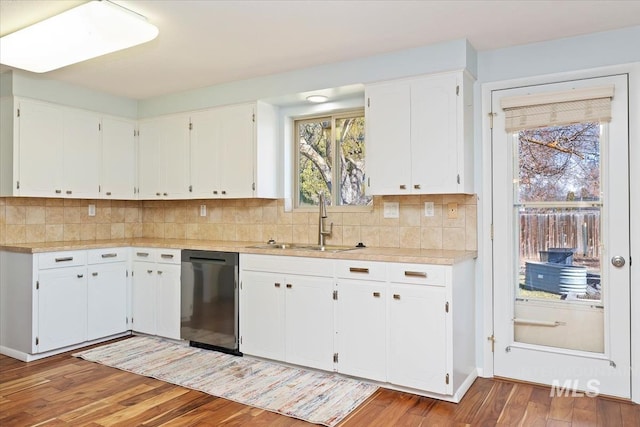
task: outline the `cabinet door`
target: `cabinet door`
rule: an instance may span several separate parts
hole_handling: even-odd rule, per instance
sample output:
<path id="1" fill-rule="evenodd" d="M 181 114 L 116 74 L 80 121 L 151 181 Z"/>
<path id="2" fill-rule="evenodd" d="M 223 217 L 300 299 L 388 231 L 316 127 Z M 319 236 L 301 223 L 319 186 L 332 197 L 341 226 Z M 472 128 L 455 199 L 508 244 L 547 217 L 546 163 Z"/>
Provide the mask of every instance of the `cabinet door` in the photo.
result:
<path id="1" fill-rule="evenodd" d="M 386 381 L 386 286 L 384 282 L 378 283 L 343 279 L 338 281 L 337 323 L 336 327 L 337 333 L 338 371 L 342 373 L 379 381 Z"/>
<path id="2" fill-rule="evenodd" d="M 370 86 L 366 88 L 367 107 L 365 111 L 366 117 L 366 166 L 369 179 L 367 192 L 372 195 L 409 194 L 411 187 L 411 134 L 410 85 L 405 82 L 397 82 Z"/>
<path id="3" fill-rule="evenodd" d="M 100 167 L 99 161 L 100 149 L 100 117 L 94 113 L 72 109 L 66 109 L 65 113 L 62 170 L 63 196 L 77 198 L 95 198 L 98 194 L 99 177 Z"/>
<path id="4" fill-rule="evenodd" d="M 287 362 L 324 370 L 333 370 L 334 338 L 334 319 L 333 280 L 329 278 L 323 278 L 292 275 L 287 277 L 286 283 L 285 324 L 286 360 Z"/>
<path id="5" fill-rule="evenodd" d="M 20 196 L 62 197 L 61 175 L 63 152 L 64 119 L 64 110 L 60 107 L 32 101 L 21 100 L 19 106 L 19 140 L 19 177 L 20 187 L 17 191 Z"/>
<path id="6" fill-rule="evenodd" d="M 157 122 L 159 129 L 160 143 L 159 172 L 162 197 L 172 199 L 187 198 L 189 195 L 188 189 L 189 183 L 189 117 L 185 115 L 180 115 L 163 118 Z"/>
<path id="7" fill-rule="evenodd" d="M 137 164 L 138 164 L 138 186 L 139 191 L 138 196 L 142 199 L 156 199 L 160 197 L 162 193 L 159 178 L 159 170 L 161 147 L 161 129 L 157 124 L 157 120 L 140 122 L 139 127 L 139 134 Z"/>
<path id="8" fill-rule="evenodd" d="M 180 302 L 181 298 L 180 291 L 180 265 L 175 265 L 156 263 L 156 281 L 156 335 L 173 339 L 180 339 Z"/>
<path id="9" fill-rule="evenodd" d="M 445 287 L 398 284 L 392 283 L 390 287 L 388 328 L 388 355 L 387 374 L 389 383 L 449 395 L 452 391 L 452 380 L 447 384 L 447 350 L 446 319 L 445 306 L 446 298 Z"/>
<path id="10" fill-rule="evenodd" d="M 457 82 L 457 75 L 450 74 L 446 75 L 429 77 L 415 81 L 411 87 L 411 168 L 413 180 L 413 193 L 454 193 L 458 191 L 458 157 L 459 145 L 457 113 L 458 98 L 463 95 L 456 90 Z"/>
<path id="11" fill-rule="evenodd" d="M 239 321 L 241 338 L 240 349 L 243 353 L 281 361 L 285 360 L 285 341 L 284 337 L 285 325 L 285 281 L 283 276 L 270 273 L 243 271 L 240 292 L 240 317 Z"/>
<path id="12" fill-rule="evenodd" d="M 220 169 L 220 196 L 228 198 L 253 197 L 255 155 L 254 154 L 254 123 L 252 118 L 254 110 L 252 104 L 245 104 L 228 107 L 224 107 L 221 111 L 221 129 L 220 140 L 218 144 L 218 165 Z"/>
<path id="13" fill-rule="evenodd" d="M 85 267 L 72 267 L 39 271 L 38 308 L 38 352 L 43 352 L 87 341 L 87 280 Z"/>
<path id="14" fill-rule="evenodd" d="M 136 169 L 135 122 L 130 120 L 105 117 L 102 121 L 102 150 L 101 173 L 101 197 L 111 199 L 135 199 Z"/>
<path id="15" fill-rule="evenodd" d="M 221 136 L 222 120 L 220 113 L 221 109 L 217 108 L 209 110 L 198 112 L 191 115 L 191 121 L 192 125 L 191 134 L 191 158 L 190 181 L 192 188 L 191 197 L 198 198 L 210 198 L 217 197 L 213 191 L 219 191 L 219 152 L 218 147 L 222 138 Z"/>
<path id="16" fill-rule="evenodd" d="M 88 265 L 88 296 L 87 300 L 88 314 L 87 326 L 89 340 L 96 339 L 127 331 L 127 271 L 125 262 L 92 265 Z"/>
<path id="17" fill-rule="evenodd" d="M 155 263 L 147 262 L 133 262 L 133 269 L 132 292 L 132 312 L 133 330 L 139 332 L 154 335 L 156 334 L 156 274 Z"/>

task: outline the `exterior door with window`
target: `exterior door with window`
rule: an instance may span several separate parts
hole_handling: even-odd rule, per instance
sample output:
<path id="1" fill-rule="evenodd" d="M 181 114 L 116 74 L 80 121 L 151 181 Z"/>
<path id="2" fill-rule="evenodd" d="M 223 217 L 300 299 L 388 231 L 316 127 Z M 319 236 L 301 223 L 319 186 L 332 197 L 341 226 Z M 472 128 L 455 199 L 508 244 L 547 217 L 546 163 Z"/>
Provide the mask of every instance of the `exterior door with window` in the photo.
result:
<path id="1" fill-rule="evenodd" d="M 494 375 L 550 385 L 558 392 L 602 394 L 630 398 L 630 330 L 629 205 L 627 75 L 616 76 L 492 91 L 492 110 L 494 115 L 492 144 L 493 216 L 494 331 L 495 335 Z"/>

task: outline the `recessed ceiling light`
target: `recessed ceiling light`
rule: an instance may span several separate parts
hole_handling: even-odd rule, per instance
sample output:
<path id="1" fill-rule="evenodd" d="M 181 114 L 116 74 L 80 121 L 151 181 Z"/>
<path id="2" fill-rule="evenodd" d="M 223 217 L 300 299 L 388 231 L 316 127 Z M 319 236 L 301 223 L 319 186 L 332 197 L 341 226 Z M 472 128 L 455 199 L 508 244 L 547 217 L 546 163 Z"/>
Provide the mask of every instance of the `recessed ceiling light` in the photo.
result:
<path id="1" fill-rule="evenodd" d="M 313 103 L 322 103 L 327 101 L 328 100 L 327 96 L 321 95 L 311 95 L 306 97 L 306 100 Z"/>
<path id="2" fill-rule="evenodd" d="M 86 3 L 0 38 L 0 63 L 17 68 L 39 73 L 51 71 L 72 64 L 147 42 L 158 36 L 158 28 L 148 22 L 145 17 L 125 8 L 105 0 L 87 2 Z"/>

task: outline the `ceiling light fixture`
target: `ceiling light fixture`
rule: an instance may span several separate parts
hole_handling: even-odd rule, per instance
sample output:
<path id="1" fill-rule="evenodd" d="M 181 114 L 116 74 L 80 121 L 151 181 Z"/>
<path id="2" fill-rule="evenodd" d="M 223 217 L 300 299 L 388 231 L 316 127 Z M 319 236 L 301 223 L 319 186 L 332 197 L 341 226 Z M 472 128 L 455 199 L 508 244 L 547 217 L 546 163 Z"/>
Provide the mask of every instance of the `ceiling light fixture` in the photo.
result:
<path id="1" fill-rule="evenodd" d="M 328 99 L 328 97 L 323 95 L 311 95 L 306 97 L 306 100 L 313 103 L 322 103 L 327 101 Z"/>
<path id="2" fill-rule="evenodd" d="M 158 34 L 158 28 L 148 22 L 144 16 L 105 0 L 94 0 L 0 38 L 0 63 L 9 66 L 38 73 L 43 73 L 153 40 Z"/>

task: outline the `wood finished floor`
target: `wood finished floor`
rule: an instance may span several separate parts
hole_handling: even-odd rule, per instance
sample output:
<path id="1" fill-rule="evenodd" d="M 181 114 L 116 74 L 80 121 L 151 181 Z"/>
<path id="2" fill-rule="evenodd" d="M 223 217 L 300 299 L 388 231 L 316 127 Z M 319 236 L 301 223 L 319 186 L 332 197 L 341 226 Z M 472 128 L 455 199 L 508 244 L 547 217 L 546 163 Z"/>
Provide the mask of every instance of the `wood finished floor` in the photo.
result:
<path id="1" fill-rule="evenodd" d="M 0 355 L 0 426 L 6 427 L 74 425 L 79 426 L 313 426 L 308 423 L 130 373 L 72 357 L 69 352 L 35 362 L 25 363 Z M 640 405 L 602 398 L 574 397 L 550 397 L 549 388 L 500 380 L 478 378 L 459 405 L 409 394 L 381 389 L 339 425 L 340 427 L 371 426 L 569 426 L 640 426 Z"/>

